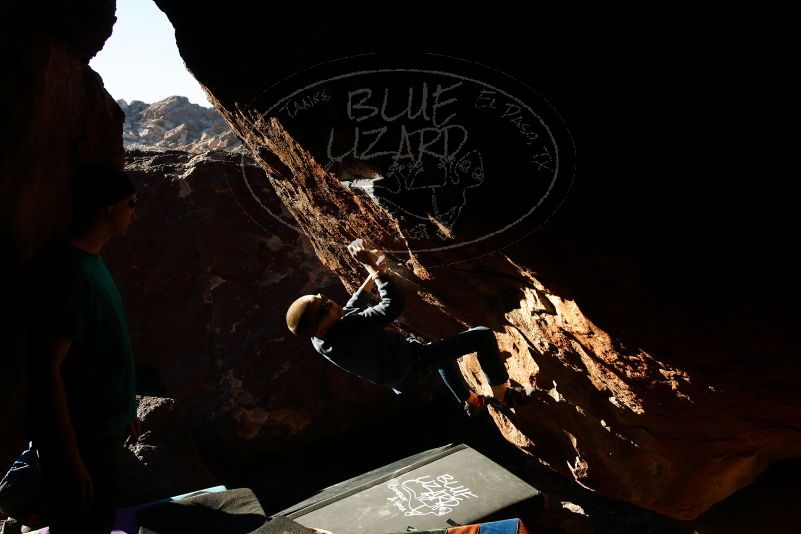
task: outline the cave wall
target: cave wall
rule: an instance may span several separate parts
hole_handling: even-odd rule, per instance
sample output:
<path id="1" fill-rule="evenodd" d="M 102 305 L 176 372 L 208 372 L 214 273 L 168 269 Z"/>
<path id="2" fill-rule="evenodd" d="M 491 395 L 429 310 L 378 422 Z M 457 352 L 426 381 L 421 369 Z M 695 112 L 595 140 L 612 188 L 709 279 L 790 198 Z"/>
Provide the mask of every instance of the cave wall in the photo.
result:
<path id="1" fill-rule="evenodd" d="M 337 277 L 319 261 L 307 239 L 269 217 L 252 219 L 242 205 L 249 201 L 243 180 L 243 172 L 268 192 L 269 185 L 262 169 L 249 157 L 220 151 L 198 154 L 176 151 L 130 151 L 126 152 L 126 167 L 137 190 L 137 219 L 124 239 L 114 239 L 102 251 L 124 299 L 142 390 L 174 398 L 174 411 L 211 464 L 228 470 L 246 467 L 258 455 L 291 450 L 294 446 L 329 437 L 351 427 L 391 415 L 408 406 L 390 391 L 357 379 L 318 357 L 306 341 L 292 336 L 286 328 L 285 310 L 300 295 L 321 292 L 339 301 L 348 298 Z M 278 214 L 284 209 L 274 192 L 265 201 Z"/>
<path id="2" fill-rule="evenodd" d="M 336 243 L 370 231 L 384 248 L 397 245 L 397 239 L 381 230 L 398 223 L 378 207 L 349 197 L 315 161 L 302 132 L 288 132 L 278 121 L 247 114 L 247 105 L 284 77 L 326 61 L 362 53 L 434 52 L 473 60 L 503 71 L 536 89 L 560 112 L 576 143 L 576 170 L 572 188 L 562 207 L 536 232 L 496 254 L 442 269 L 445 258 L 407 254 L 396 265 L 419 296 L 402 320 L 408 328 L 430 338 L 447 334 L 459 325 L 486 323 L 494 327 L 515 379 L 535 390 L 537 405 L 512 416 L 496 413 L 497 423 L 509 440 L 590 488 L 680 518 L 691 518 L 747 483 L 774 460 L 801 453 L 797 350 L 789 333 L 799 286 L 790 247 L 797 223 L 798 182 L 791 178 L 789 114 L 797 87 L 787 67 L 795 38 L 781 21 L 737 21 L 675 21 L 669 17 L 636 26 L 613 19 L 535 19 L 511 16 L 506 10 L 491 10 L 460 25 L 446 8 L 408 3 L 391 17 L 340 7 L 227 4 L 223 24 L 217 12 L 198 12 L 182 1 L 156 0 L 173 23 L 182 58 L 271 177 L 271 183 L 314 244 L 317 255 L 352 288 L 356 270 Z M 510 195 L 527 194 L 523 183 L 518 190 L 495 190 L 484 199 L 500 207 Z M 469 358 L 462 369 L 481 388 L 481 380 Z"/>
<path id="3" fill-rule="evenodd" d="M 4 109 L 0 129 L 0 245 L 2 249 L 2 278 L 5 282 L 0 331 L 4 340 L 0 356 L 0 416 L 4 423 L 0 452 L 3 462 L 17 450 L 23 438 L 25 335 L 24 315 L 26 302 L 22 287 L 30 260 L 50 239 L 64 232 L 70 216 L 70 179 L 75 170 L 88 163 L 103 160 L 122 165 L 123 151 L 121 135 L 123 116 L 116 103 L 105 90 L 101 78 L 87 65 L 111 34 L 114 21 L 115 2 L 85 1 L 81 2 L 4 3 L 0 34 L 0 70 L 3 74 L 0 96 Z"/>
<path id="4" fill-rule="evenodd" d="M 800 454 L 797 346 L 789 333 L 799 290 L 791 244 L 797 223 L 798 182 L 790 175 L 795 83 L 789 66 L 798 40 L 782 20 L 653 20 L 635 27 L 617 20 L 531 19 L 498 8 L 459 24 L 449 8 L 409 4 L 389 18 L 354 8 L 227 3 L 224 10 L 201 11 L 189 2 L 158 0 L 174 26 L 182 57 L 271 177 L 271 184 L 308 233 L 316 256 L 350 288 L 357 283 L 355 266 L 320 234 L 342 240 L 397 222 L 376 206 L 342 192 L 335 199 L 314 185 L 338 186 L 280 125 L 245 115 L 240 110 L 276 81 L 320 62 L 364 52 L 429 51 L 471 59 L 506 72 L 537 90 L 560 112 L 576 141 L 576 175 L 565 203 L 537 232 L 494 255 L 446 268 L 437 267 L 443 258 L 409 256 L 407 265 L 395 264 L 417 294 L 403 320 L 406 327 L 426 337 L 438 337 L 466 324 L 487 323 L 495 329 L 514 379 L 534 389 L 536 406 L 515 414 L 495 413 L 497 423 L 508 439 L 588 487 L 678 517 L 692 517 L 748 482 L 773 460 Z M 0 370 L 4 427 L 1 455 L 6 458 L 20 442 L 24 336 L 20 326 L 26 261 L 67 224 L 69 175 L 82 164 L 100 159 L 122 162 L 121 114 L 87 63 L 102 46 L 113 25 L 113 2 L 85 2 L 32 7 L 12 2 L 2 24 L 3 73 L 10 82 L 1 88 L 8 118 L 0 127 L 0 208 L 6 287 L 3 323 L 6 334 Z M 462 368 L 476 387 L 486 387 L 469 357 Z M 501 207 L 510 192 L 496 191 L 485 200 Z M 378 233 L 379 245 L 391 245 L 392 236 Z"/>

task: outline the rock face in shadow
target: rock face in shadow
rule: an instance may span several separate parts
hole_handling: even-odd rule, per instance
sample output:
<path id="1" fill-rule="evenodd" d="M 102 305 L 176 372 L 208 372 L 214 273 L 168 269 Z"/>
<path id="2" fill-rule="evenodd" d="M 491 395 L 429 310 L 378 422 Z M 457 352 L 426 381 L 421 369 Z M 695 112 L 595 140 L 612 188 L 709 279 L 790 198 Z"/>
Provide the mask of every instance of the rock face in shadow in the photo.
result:
<path id="1" fill-rule="evenodd" d="M 534 402 L 511 413 L 495 413 L 497 424 L 508 440 L 591 489 L 679 518 L 692 518 L 746 484 L 774 460 L 801 454 L 799 375 L 796 345 L 789 334 L 799 286 L 789 248 L 797 218 L 798 184 L 790 176 L 790 129 L 783 117 L 794 99 L 786 68 L 791 33 L 785 25 L 763 26 L 745 37 L 729 29 L 711 31 L 703 24 L 681 26 L 680 39 L 671 23 L 639 30 L 613 23 L 550 22 L 532 31 L 530 19 L 487 12 L 477 34 L 453 23 L 444 9 L 412 5 L 389 20 L 332 8 L 300 13 L 301 6 L 227 5 L 224 12 L 238 22 L 220 29 L 215 15 L 198 12 L 182 1 L 158 0 L 175 27 L 179 49 L 190 70 L 216 99 L 217 107 L 270 176 L 271 184 L 299 227 L 307 233 L 318 258 L 350 288 L 358 284 L 357 269 L 340 244 L 356 236 L 371 235 L 382 248 L 393 249 L 393 268 L 409 296 L 402 324 L 422 337 L 437 338 L 468 325 L 485 324 L 494 328 L 513 379 L 533 390 Z M 410 245 L 411 229 L 384 207 L 340 183 L 321 163 L 326 158 L 312 124 L 297 126 L 249 107 L 265 90 L 294 73 L 326 61 L 368 52 L 408 53 L 425 51 L 457 56 L 497 68 L 542 93 L 562 115 L 576 142 L 576 174 L 570 194 L 559 210 L 533 234 L 494 253 L 457 263 L 449 253 L 419 253 Z M 512 187 L 489 187 L 480 199 L 501 218 L 506 207 L 531 192 L 523 180 Z M 473 360 L 462 362 L 466 378 L 487 391 Z M 322 93 L 312 104 L 334 121 L 338 112 Z M 281 52 L 265 51 L 262 39 L 265 23 Z M 214 27 L 230 48 L 204 39 Z M 388 176 L 391 170 L 380 166 L 366 171 Z"/>
<path id="2" fill-rule="evenodd" d="M 105 90 L 101 79 L 88 65 L 89 60 L 101 49 L 114 24 L 114 5 L 100 0 L 76 3 L 42 3 L 12 2 L 4 4 L 0 35 L 0 70 L 3 74 L 0 95 L 4 108 L 0 129 L 0 244 L 3 250 L 0 272 L 6 287 L 0 312 L 0 332 L 4 340 L 0 365 L 0 417 L 4 421 L 3 438 L 0 442 L 0 459 L 3 463 L 23 443 L 24 385 L 26 327 L 24 323 L 26 299 L 22 291 L 30 259 L 52 238 L 64 232 L 70 217 L 70 180 L 76 170 L 87 163 L 106 161 L 122 164 L 123 150 L 121 135 L 123 116 L 118 106 Z"/>
<path id="3" fill-rule="evenodd" d="M 384 417 L 401 406 L 390 391 L 375 387 L 341 371 L 316 354 L 308 340 L 296 338 L 286 329 L 285 311 L 299 295 L 321 292 L 339 301 L 347 298 L 338 279 L 319 262 L 307 240 L 268 217 L 253 221 L 239 203 L 248 201 L 242 174 L 268 188 L 263 171 L 248 158 L 224 152 L 197 154 L 174 151 L 129 151 L 125 165 L 137 188 L 137 219 L 126 237 L 110 241 L 103 254 L 124 298 L 137 363 L 143 367 L 140 377 L 144 387 L 162 391 L 175 400 L 175 412 L 205 455 L 220 464 L 244 465 L 252 454 L 288 450 L 292 445 L 326 437 L 358 423 Z M 274 195 L 271 207 L 279 214 L 283 207 Z"/>

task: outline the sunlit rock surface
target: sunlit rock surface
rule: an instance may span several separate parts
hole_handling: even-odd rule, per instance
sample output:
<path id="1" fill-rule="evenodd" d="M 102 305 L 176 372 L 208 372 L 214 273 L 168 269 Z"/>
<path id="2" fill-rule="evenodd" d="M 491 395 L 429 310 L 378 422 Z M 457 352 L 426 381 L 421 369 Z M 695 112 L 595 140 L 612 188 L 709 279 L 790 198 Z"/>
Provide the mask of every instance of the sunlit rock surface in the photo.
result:
<path id="1" fill-rule="evenodd" d="M 216 110 L 191 103 L 186 97 L 172 96 L 150 104 L 137 100 L 127 103 L 124 99 L 117 102 L 125 115 L 125 121 L 123 125 L 123 141 L 126 149 L 146 149 L 150 148 L 173 149 L 196 153 L 212 150 L 223 150 L 232 151 L 240 149 L 241 145 L 228 126 Z"/>

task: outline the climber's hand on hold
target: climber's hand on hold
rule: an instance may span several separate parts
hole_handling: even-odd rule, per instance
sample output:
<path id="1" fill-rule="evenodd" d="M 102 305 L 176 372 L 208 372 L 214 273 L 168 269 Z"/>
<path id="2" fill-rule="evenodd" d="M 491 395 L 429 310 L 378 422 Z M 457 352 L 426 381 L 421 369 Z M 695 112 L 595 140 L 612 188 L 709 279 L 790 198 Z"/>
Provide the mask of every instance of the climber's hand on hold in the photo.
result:
<path id="1" fill-rule="evenodd" d="M 366 266 L 369 266 L 375 269 L 379 268 L 381 262 L 384 256 L 383 252 L 375 248 L 373 244 L 368 241 L 361 238 L 357 238 L 348 245 L 348 250 L 355 259 Z"/>

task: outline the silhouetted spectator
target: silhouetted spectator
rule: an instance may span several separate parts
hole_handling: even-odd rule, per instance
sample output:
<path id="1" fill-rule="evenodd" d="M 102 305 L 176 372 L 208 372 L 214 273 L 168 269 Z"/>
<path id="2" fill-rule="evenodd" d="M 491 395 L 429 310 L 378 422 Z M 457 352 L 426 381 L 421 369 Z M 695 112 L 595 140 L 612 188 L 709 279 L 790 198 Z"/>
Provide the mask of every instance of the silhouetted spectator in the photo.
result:
<path id="1" fill-rule="evenodd" d="M 111 238 L 124 235 L 135 218 L 135 192 L 128 175 L 111 165 L 97 164 L 84 168 L 76 175 L 73 186 L 73 222 L 69 235 L 46 254 L 34 283 L 39 294 L 34 315 L 31 372 L 34 442 L 39 452 L 45 481 L 52 532 L 109 532 L 114 518 L 118 461 L 126 436 L 138 437 L 142 427 L 136 416 L 134 362 L 122 299 L 99 252 Z"/>

